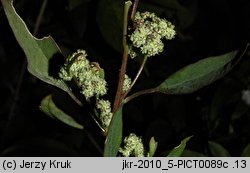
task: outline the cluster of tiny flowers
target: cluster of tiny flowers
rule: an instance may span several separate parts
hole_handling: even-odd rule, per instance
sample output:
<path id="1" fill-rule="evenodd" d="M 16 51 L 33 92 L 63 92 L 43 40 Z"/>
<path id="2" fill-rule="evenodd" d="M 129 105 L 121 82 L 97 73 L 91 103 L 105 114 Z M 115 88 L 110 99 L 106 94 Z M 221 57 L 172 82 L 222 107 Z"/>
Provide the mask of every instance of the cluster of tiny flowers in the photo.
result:
<path id="1" fill-rule="evenodd" d="M 163 38 L 170 40 L 174 38 L 176 33 L 174 29 L 174 25 L 170 22 L 164 19 L 157 17 L 154 13 L 146 12 L 143 13 L 137 12 L 135 16 L 133 24 L 135 29 L 134 31 L 129 37 L 134 47 L 139 48 L 142 53 L 143 54 L 149 57 L 160 53 L 163 51 L 164 45 L 162 41 L 160 40 Z M 131 57 L 135 57 L 133 53 L 132 55 Z M 130 51 L 130 52 L 134 53 L 131 50 Z"/>
<path id="2" fill-rule="evenodd" d="M 131 79 L 126 73 L 125 76 L 123 86 L 123 93 L 125 93 L 130 87 L 131 83 Z"/>
<path id="3" fill-rule="evenodd" d="M 250 90 L 243 90 L 242 93 L 242 99 L 246 104 L 250 106 Z"/>
<path id="4" fill-rule="evenodd" d="M 100 120 L 105 131 L 107 131 L 111 120 L 113 115 L 111 111 L 111 105 L 109 101 L 107 100 L 99 99 L 96 104 L 97 109 L 101 110 L 100 111 Z"/>
<path id="5" fill-rule="evenodd" d="M 135 58 L 137 55 L 138 54 L 134 51 L 132 46 L 130 44 L 128 51 L 128 53 L 131 59 Z"/>
<path id="6" fill-rule="evenodd" d="M 119 151 L 124 157 L 134 156 L 137 157 L 143 157 L 145 156 L 145 152 L 144 147 L 142 141 L 142 139 L 141 138 L 136 136 L 136 135 L 132 133 L 133 134 L 131 134 L 127 137 L 125 137 L 124 142 L 124 148 L 120 148 Z"/>
<path id="7" fill-rule="evenodd" d="M 87 99 L 94 96 L 98 97 L 101 96 L 105 95 L 107 92 L 106 84 L 107 86 L 107 84 L 105 80 L 101 75 L 101 70 L 97 67 L 90 63 L 86 58 L 87 54 L 84 50 L 79 50 L 75 53 L 70 57 L 69 57 L 64 65 L 65 66 L 61 68 L 59 75 L 63 80 L 68 81 L 72 80 L 72 78 L 74 79 L 81 88 L 81 92 L 85 97 Z"/>

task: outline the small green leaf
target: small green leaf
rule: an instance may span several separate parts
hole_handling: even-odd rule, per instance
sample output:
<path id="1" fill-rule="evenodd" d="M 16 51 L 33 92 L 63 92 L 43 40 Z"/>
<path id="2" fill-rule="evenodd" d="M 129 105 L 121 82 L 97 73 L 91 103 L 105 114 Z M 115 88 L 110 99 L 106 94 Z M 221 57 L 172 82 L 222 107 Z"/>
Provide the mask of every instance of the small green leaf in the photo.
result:
<path id="1" fill-rule="evenodd" d="M 232 52 L 218 56 L 206 58 L 199 61 L 193 64 L 187 66 L 176 72 L 172 75 L 169 77 L 162 83 L 157 87 L 158 91 L 163 93 L 170 94 L 184 94 L 191 93 L 211 83 L 225 75 L 225 74 L 230 71 L 237 61 L 233 61 L 238 51 L 234 51 Z"/>
<path id="2" fill-rule="evenodd" d="M 241 155 L 241 157 L 250 157 L 250 142 L 244 149 Z"/>
<path id="3" fill-rule="evenodd" d="M 149 145 L 149 156 L 152 157 L 153 157 L 157 148 L 158 144 L 159 143 L 155 141 L 154 137 L 153 136 L 150 140 Z"/>
<path id="4" fill-rule="evenodd" d="M 44 113 L 53 118 L 55 118 L 68 125 L 75 128 L 79 129 L 83 129 L 83 126 L 75 121 L 74 119 L 65 113 L 56 106 L 52 99 L 52 96 L 50 95 L 48 96 L 47 96 L 41 101 L 40 108 Z"/>
<path id="5" fill-rule="evenodd" d="M 230 157 L 230 154 L 229 153 L 224 147 L 217 143 L 210 141 L 208 141 L 209 147 L 210 150 L 212 155 L 216 157 Z"/>
<path id="6" fill-rule="evenodd" d="M 180 145 L 176 147 L 172 150 L 170 152 L 167 157 L 180 157 L 182 154 L 186 146 L 186 143 L 193 137 L 191 136 L 190 136 L 186 138 L 181 141 Z"/>
<path id="7" fill-rule="evenodd" d="M 115 157 L 117 154 L 120 146 L 122 142 L 122 130 L 123 126 L 122 117 L 122 110 L 123 106 L 124 105 L 120 106 L 114 114 L 110 124 L 109 127 L 108 132 L 105 143 L 104 152 L 104 157 Z"/>
<path id="8" fill-rule="evenodd" d="M 7 17 L 10 25 L 17 40 L 19 44 L 22 48 L 27 58 L 28 64 L 28 71 L 35 76 L 41 80 L 57 87 L 67 92 L 73 98 L 75 98 L 70 89 L 65 83 L 64 81 L 56 79 L 49 75 L 49 61 L 55 54 L 60 53 L 60 49 L 55 42 L 51 36 L 40 39 L 35 38 L 29 31 L 25 23 L 16 12 L 13 6 L 13 0 L 1 0 Z"/>

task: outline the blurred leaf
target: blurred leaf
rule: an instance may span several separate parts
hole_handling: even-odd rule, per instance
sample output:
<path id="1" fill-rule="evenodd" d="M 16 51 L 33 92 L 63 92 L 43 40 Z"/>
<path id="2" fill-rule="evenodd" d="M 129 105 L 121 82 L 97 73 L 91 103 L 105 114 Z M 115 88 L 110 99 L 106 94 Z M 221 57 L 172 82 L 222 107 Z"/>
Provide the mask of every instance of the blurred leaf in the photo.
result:
<path id="1" fill-rule="evenodd" d="M 249 111 L 249 106 L 242 102 L 239 102 L 237 106 L 233 112 L 231 118 L 232 121 L 234 121 L 241 118 L 241 117 Z"/>
<path id="2" fill-rule="evenodd" d="M 182 154 L 186 146 L 186 143 L 193 137 L 191 136 L 190 136 L 186 138 L 181 141 L 180 145 L 176 147 L 172 150 L 170 152 L 167 156 L 168 157 L 180 157 Z"/>
<path id="3" fill-rule="evenodd" d="M 207 157 L 203 154 L 192 150 L 189 150 L 185 149 L 182 154 L 181 156 L 184 157 Z"/>
<path id="4" fill-rule="evenodd" d="M 229 116 L 225 116 L 225 107 L 231 107 L 232 109 L 238 104 L 233 113 L 231 118 L 233 121 L 233 116 L 237 116 L 244 112 L 244 110 L 242 106 L 239 105 L 243 103 L 238 99 L 240 99 L 239 95 L 240 95 L 239 91 L 242 89 L 241 84 L 230 78 L 226 78 L 228 79 L 224 79 L 216 88 L 216 92 L 215 90 L 214 95 L 212 98 L 211 104 L 208 108 L 208 113 L 206 119 L 207 126 L 210 130 L 210 134 L 217 133 L 216 131 L 220 128 L 225 125 L 226 118 L 227 120 Z"/>
<path id="5" fill-rule="evenodd" d="M 250 157 L 250 144 L 248 144 L 244 149 L 241 155 L 241 157 Z"/>
<path id="6" fill-rule="evenodd" d="M 102 35 L 107 42 L 117 51 L 122 52 L 122 40 L 123 20 L 123 12 L 124 0 L 102 0 L 98 2 L 97 15 L 97 22 Z"/>
<path id="7" fill-rule="evenodd" d="M 22 48 L 27 58 L 28 64 L 28 71 L 35 76 L 41 80 L 50 84 L 56 86 L 69 93 L 69 94 L 72 98 L 76 98 L 74 96 L 66 84 L 61 80 L 56 79 L 49 75 L 49 61 L 55 54 L 60 53 L 60 49 L 59 48 L 51 36 L 40 39 L 38 39 L 33 36 L 29 31 L 25 23 L 24 22 L 16 12 L 13 6 L 12 1 L 13 0 L 1 0 L 7 17 L 10 25 L 19 44 Z"/>
<path id="8" fill-rule="evenodd" d="M 68 0 L 68 5 L 69 11 L 70 11 L 80 6 L 84 3 L 86 3 L 92 0 Z"/>
<path id="9" fill-rule="evenodd" d="M 153 5 L 156 9 L 156 7 L 158 8 L 153 11 L 155 12 L 162 11 L 162 7 L 163 8 L 165 9 L 164 13 L 168 15 L 166 16 L 176 16 L 177 18 L 178 28 L 184 29 L 190 26 L 194 21 L 196 16 L 197 8 L 197 0 L 189 0 L 186 5 L 181 4 L 179 0 L 149 0 L 145 2 L 145 6 L 147 3 L 146 9 L 150 9 L 149 10 L 153 8 Z"/>
<path id="10" fill-rule="evenodd" d="M 248 58 L 244 58 L 239 65 L 240 66 L 236 69 L 238 69 L 235 74 L 237 79 L 241 82 L 240 83 L 244 85 L 244 88 L 246 85 L 247 87 L 250 82 L 250 76 L 249 78 L 250 74 L 250 60 L 249 55 L 245 56 Z M 250 50 L 247 51 L 250 52 Z"/>
<path id="11" fill-rule="evenodd" d="M 69 15 L 72 27 L 73 31 L 74 29 L 75 37 L 82 38 L 85 32 L 87 27 L 88 15 L 88 4 L 83 2 L 80 2 L 81 0 L 78 2 L 81 4 L 74 4 L 78 6 L 76 6 L 70 11 Z"/>
<path id="12" fill-rule="evenodd" d="M 52 98 L 51 94 L 43 99 L 41 103 L 40 108 L 44 113 L 53 118 L 55 118 L 68 125 L 75 128 L 79 129 L 83 129 L 83 126 L 75 121 L 73 118 L 66 114 L 55 105 L 52 99 Z"/>
<path id="13" fill-rule="evenodd" d="M 153 4 L 148 1 L 144 2 L 145 1 L 140 1 L 140 5 L 138 7 L 139 10 L 137 10 L 142 12 L 146 11 L 153 12 L 158 16 L 162 16 L 164 12 L 166 9 L 165 7 Z"/>
<path id="14" fill-rule="evenodd" d="M 153 136 L 150 140 L 149 145 L 149 157 L 153 157 L 156 151 L 158 144 L 158 142 L 156 142 Z"/>
<path id="15" fill-rule="evenodd" d="M 157 88 L 160 92 L 168 94 L 186 94 L 191 93 L 211 83 L 225 75 L 225 74 L 230 71 L 235 64 L 236 63 L 233 63 L 234 58 L 236 57 L 237 51 L 233 51 L 233 52 L 218 56 L 206 58 L 199 61 L 193 64 L 187 66 L 176 72 L 169 77 L 162 83 Z"/>
<path id="16" fill-rule="evenodd" d="M 211 151 L 212 156 L 217 157 L 230 157 L 230 154 L 229 153 L 224 147 L 217 143 L 210 141 L 208 141 L 210 151 Z"/>
<path id="17" fill-rule="evenodd" d="M 117 154 L 120 146 L 122 142 L 122 130 L 123 126 L 122 117 L 122 111 L 123 105 L 121 105 L 114 114 L 110 124 L 109 127 L 108 132 L 105 143 L 104 152 L 104 157 L 115 157 Z"/>

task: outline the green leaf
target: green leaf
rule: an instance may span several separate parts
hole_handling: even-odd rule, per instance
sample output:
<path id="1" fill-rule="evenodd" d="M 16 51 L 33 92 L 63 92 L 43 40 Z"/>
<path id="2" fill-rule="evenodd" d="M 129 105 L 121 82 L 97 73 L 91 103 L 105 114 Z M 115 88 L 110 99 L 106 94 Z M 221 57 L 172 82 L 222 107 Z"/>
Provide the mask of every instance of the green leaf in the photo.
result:
<path id="1" fill-rule="evenodd" d="M 216 157 L 230 157 L 230 154 L 229 153 L 224 147 L 217 143 L 216 142 L 208 141 L 209 147 L 210 150 L 212 155 Z"/>
<path id="2" fill-rule="evenodd" d="M 187 66 L 176 72 L 169 77 L 162 83 L 156 89 L 160 92 L 168 94 L 184 94 L 191 93 L 211 83 L 225 75 L 228 71 L 229 72 L 232 68 L 238 61 L 233 61 L 235 58 L 238 51 L 233 51 L 231 52 L 223 55 L 211 57 L 204 59 L 201 60 L 193 64 Z"/>
<path id="3" fill-rule="evenodd" d="M 52 96 L 50 95 L 48 96 L 47 96 L 41 101 L 40 108 L 44 113 L 53 118 L 57 119 L 66 124 L 72 127 L 79 129 L 83 129 L 83 126 L 75 121 L 74 119 L 65 113 L 56 106 L 52 99 Z"/>
<path id="4" fill-rule="evenodd" d="M 181 141 L 180 145 L 176 147 L 172 150 L 170 152 L 167 157 L 180 157 L 182 154 L 186 146 L 186 143 L 193 137 L 191 136 L 190 136 L 186 138 Z"/>
<path id="5" fill-rule="evenodd" d="M 104 157 L 115 157 L 117 154 L 120 146 L 122 142 L 122 130 L 123 126 L 122 117 L 122 110 L 123 106 L 124 105 L 120 106 L 114 114 L 109 127 L 108 132 L 105 143 L 104 152 Z"/>
<path id="6" fill-rule="evenodd" d="M 250 142 L 244 149 L 241 155 L 241 157 L 250 157 Z"/>
<path id="7" fill-rule="evenodd" d="M 50 84 L 56 86 L 69 93 L 69 94 L 73 99 L 74 97 L 70 89 L 65 83 L 64 81 L 56 79 L 49 75 L 49 61 L 55 54 L 60 53 L 60 49 L 55 42 L 52 37 L 48 36 L 41 39 L 35 38 L 29 31 L 25 23 L 16 12 L 13 6 L 12 0 L 1 0 L 7 17 L 10 25 L 17 40 L 19 44 L 25 53 L 28 63 L 28 71 L 35 76 L 41 80 Z"/>
<path id="8" fill-rule="evenodd" d="M 149 145 L 149 157 L 153 157 L 157 148 L 158 144 L 159 143 L 155 141 L 154 137 L 153 136 L 150 140 Z"/>

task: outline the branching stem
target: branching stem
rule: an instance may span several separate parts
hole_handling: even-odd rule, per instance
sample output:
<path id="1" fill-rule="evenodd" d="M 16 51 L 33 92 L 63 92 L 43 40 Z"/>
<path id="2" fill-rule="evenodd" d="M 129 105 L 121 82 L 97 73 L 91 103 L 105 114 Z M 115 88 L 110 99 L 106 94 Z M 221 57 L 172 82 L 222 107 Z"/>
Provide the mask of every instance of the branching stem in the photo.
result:
<path id="1" fill-rule="evenodd" d="M 128 59 L 128 47 L 126 38 L 127 36 L 128 17 L 128 13 L 130 8 L 132 4 L 132 2 L 130 1 L 126 1 L 128 2 L 125 2 L 124 12 L 123 29 L 123 50 L 124 48 L 122 63 L 120 70 L 119 76 L 119 80 L 116 94 L 114 103 L 112 112 L 114 113 L 117 110 L 121 103 L 122 102 L 123 94 L 122 92 L 123 86 L 126 70 L 127 63 Z"/>
<path id="2" fill-rule="evenodd" d="M 129 96 L 123 100 L 123 102 L 124 104 L 139 96 L 146 94 L 158 92 L 158 89 L 156 88 L 152 88 L 150 89 L 142 90 L 135 93 Z"/>
<path id="3" fill-rule="evenodd" d="M 133 21 L 135 16 L 135 12 L 136 13 L 139 1 L 140 0 L 134 0 L 133 6 L 131 14 L 131 20 Z"/>
<path id="4" fill-rule="evenodd" d="M 124 95 L 123 98 L 125 98 L 132 88 L 138 79 L 146 63 L 148 59 L 147 55 L 146 57 L 145 55 L 144 58 L 139 70 L 138 70 L 137 74 L 134 79 L 129 88 Z"/>

